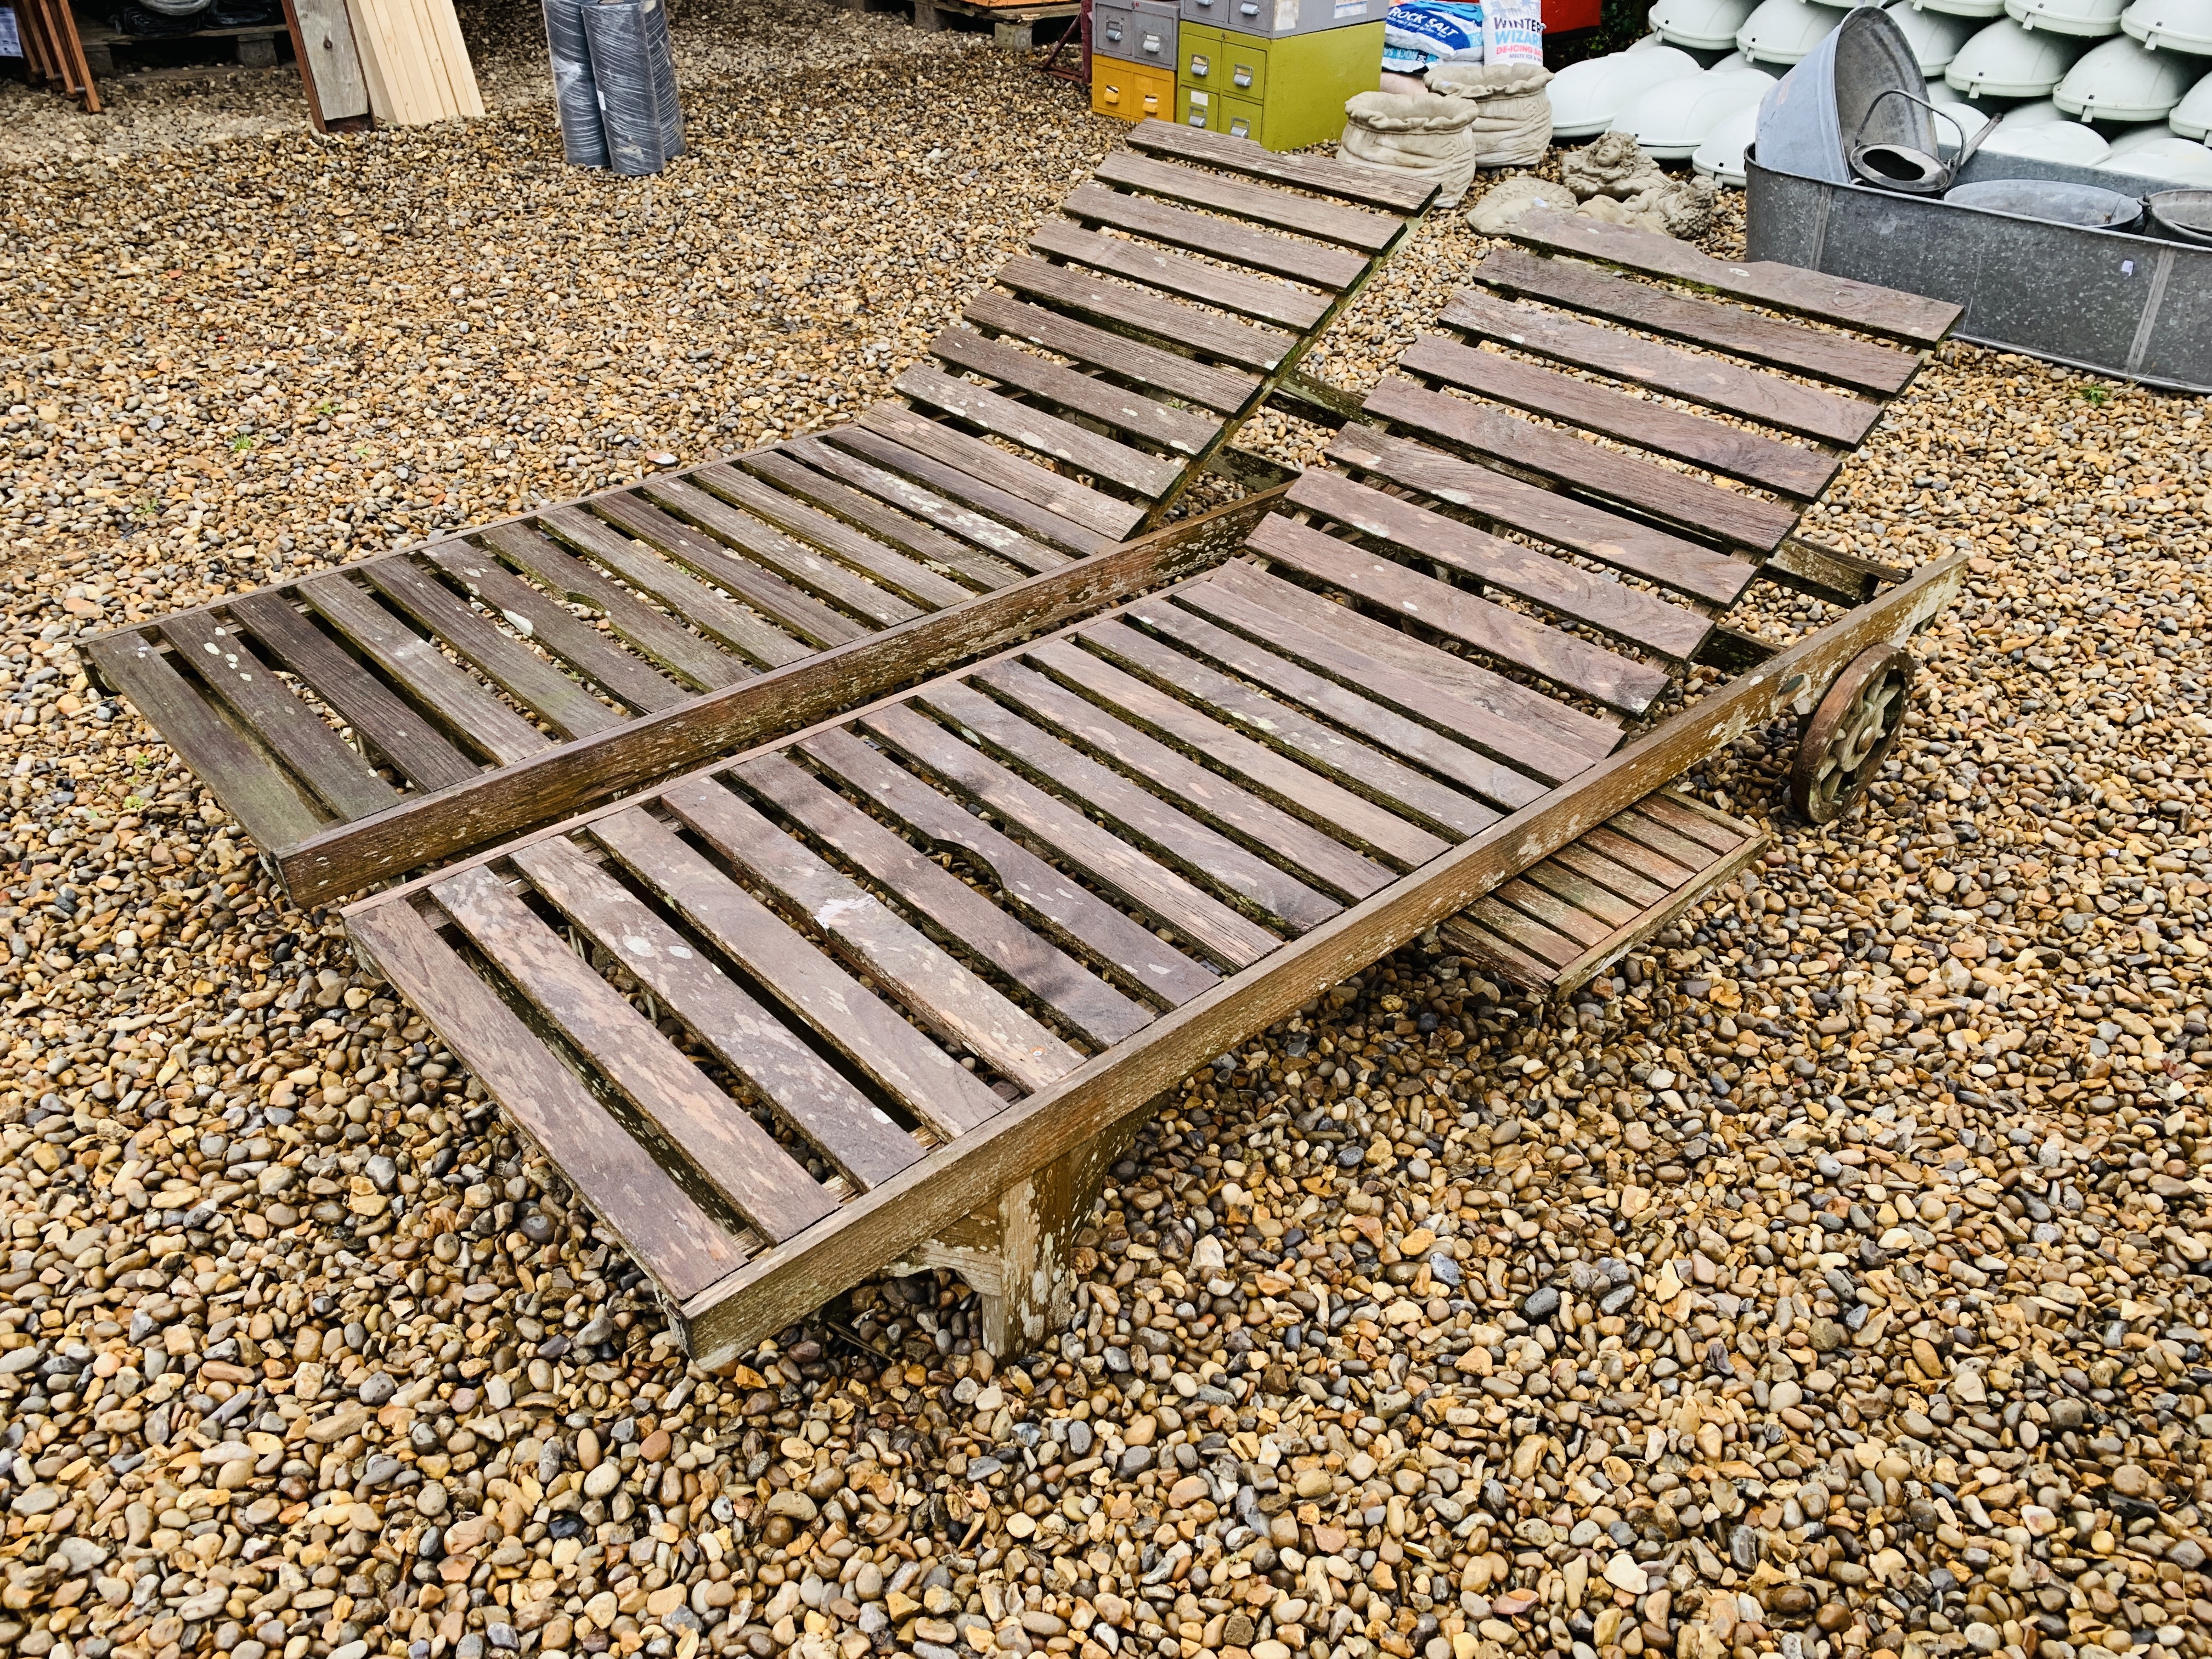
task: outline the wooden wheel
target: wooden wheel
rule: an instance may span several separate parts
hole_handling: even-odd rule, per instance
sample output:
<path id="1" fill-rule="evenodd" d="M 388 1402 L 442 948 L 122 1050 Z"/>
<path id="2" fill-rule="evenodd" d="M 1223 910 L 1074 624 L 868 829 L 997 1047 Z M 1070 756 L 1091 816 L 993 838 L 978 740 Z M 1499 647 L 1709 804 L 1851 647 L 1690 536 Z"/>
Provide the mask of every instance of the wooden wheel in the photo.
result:
<path id="1" fill-rule="evenodd" d="M 1802 734 L 1791 781 L 1791 804 L 1799 815 L 1814 824 L 1826 824 L 1850 811 L 1864 793 L 1899 733 L 1917 665 L 1910 651 L 1886 643 L 1864 651 L 1842 670 L 1809 718 Z"/>

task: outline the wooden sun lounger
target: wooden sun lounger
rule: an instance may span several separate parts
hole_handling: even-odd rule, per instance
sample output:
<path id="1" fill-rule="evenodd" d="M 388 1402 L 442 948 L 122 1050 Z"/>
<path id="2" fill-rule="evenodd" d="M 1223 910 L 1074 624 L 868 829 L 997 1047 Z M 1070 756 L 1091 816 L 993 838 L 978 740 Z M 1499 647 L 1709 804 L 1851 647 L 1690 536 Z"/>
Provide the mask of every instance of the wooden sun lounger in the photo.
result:
<path id="1" fill-rule="evenodd" d="M 1290 384 L 1307 349 L 1412 232 L 1434 188 L 1153 120 L 1142 125 L 932 347 L 933 357 L 850 423 L 115 632 L 87 647 L 93 672 L 138 708 L 234 814 L 301 902 L 345 894 L 549 821 L 1218 560 L 1264 508 L 1263 496 L 1168 522 L 1201 471 L 1264 487 L 1288 474 L 1229 443 L 1240 424 Z"/>
<path id="2" fill-rule="evenodd" d="M 1617 471 L 1540 489 L 1468 438 L 1490 407 L 1448 391 L 1423 404 L 1386 385 L 1338 441 L 1339 469 L 1305 474 L 1248 540 L 1246 556 L 351 907 L 351 937 L 635 1253 L 696 1358 L 717 1365 L 870 1273 L 951 1265 L 983 1296 L 985 1343 L 1001 1352 L 1041 1341 L 1064 1310 L 1073 1237 L 1107 1169 L 1158 1095 L 1376 958 L 1438 926 L 1540 978 L 1577 972 L 1756 842 L 1752 830 L 1667 793 L 1683 771 L 1788 710 L 1813 714 L 1814 745 L 1848 763 L 1821 799 L 1832 805 L 1896 726 L 1898 647 L 1952 598 L 1964 559 L 1921 568 L 1785 649 L 1741 640 L 1736 675 L 1659 719 L 1743 588 L 1775 562 L 1729 525 L 1659 520 Z M 1323 1083 L 1287 1075 L 1293 1098 Z"/>

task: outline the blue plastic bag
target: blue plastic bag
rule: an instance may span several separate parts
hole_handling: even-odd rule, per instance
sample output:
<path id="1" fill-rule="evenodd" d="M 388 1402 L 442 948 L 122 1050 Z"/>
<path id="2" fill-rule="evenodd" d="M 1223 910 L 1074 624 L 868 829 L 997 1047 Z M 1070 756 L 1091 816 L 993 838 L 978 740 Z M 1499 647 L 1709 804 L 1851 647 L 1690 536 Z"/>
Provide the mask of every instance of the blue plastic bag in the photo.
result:
<path id="1" fill-rule="evenodd" d="M 1430 61 L 1482 61 L 1485 49 L 1484 6 L 1462 0 L 1402 0 L 1385 15 L 1385 52 L 1395 48 L 1398 53 L 1419 54 Z"/>

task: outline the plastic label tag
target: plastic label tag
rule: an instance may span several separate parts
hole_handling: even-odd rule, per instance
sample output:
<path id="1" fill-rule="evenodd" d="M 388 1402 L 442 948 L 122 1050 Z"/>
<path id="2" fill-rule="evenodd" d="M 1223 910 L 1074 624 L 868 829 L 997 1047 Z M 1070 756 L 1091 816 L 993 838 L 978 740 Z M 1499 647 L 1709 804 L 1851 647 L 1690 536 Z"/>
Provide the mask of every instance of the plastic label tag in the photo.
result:
<path id="1" fill-rule="evenodd" d="M 1334 18 L 1339 21 L 1350 18 L 1366 16 L 1368 10 L 1367 0 L 1336 0 L 1334 9 Z"/>

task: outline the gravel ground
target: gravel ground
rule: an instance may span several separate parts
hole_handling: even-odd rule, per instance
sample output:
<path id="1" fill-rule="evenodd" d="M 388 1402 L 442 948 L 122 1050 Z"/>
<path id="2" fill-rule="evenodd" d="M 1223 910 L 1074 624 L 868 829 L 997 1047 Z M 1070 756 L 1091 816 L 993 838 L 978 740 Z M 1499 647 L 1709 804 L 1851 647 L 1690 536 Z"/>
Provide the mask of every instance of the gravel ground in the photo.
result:
<path id="1" fill-rule="evenodd" d="M 2199 407 L 1962 347 L 1947 351 L 1843 476 L 1822 532 L 1903 562 L 1970 546 L 1969 595 L 1922 639 L 1924 696 L 1869 810 L 1820 834 L 1782 823 L 1765 861 L 1568 1009 L 1532 1006 L 1442 955 L 1407 951 L 1194 1079 L 1121 1167 L 1086 1235 L 1077 1320 L 1048 1352 L 998 1369 L 973 1348 L 965 1289 L 939 1275 L 870 1285 L 720 1378 L 686 1370 L 631 1267 L 402 1006 L 356 975 L 330 915 L 289 908 L 221 811 L 130 711 L 90 699 L 72 647 L 82 633 L 626 475 L 661 448 L 688 457 L 815 423 L 871 395 L 1115 134 L 995 53 L 835 18 L 875 44 L 839 69 L 694 85 L 697 155 L 653 185 L 565 173 L 541 106 L 451 132 L 234 142 L 192 158 L 51 159 L 5 180 L 0 687 L 9 696 L 0 1188 L 13 1249 L 0 1281 L 0 1648 L 68 1659 L 557 1654 L 1186 1659 L 1484 1659 L 1560 1649 L 1581 1659 L 1886 1659 L 2208 1652 L 2205 1121 L 2205 460 Z M 1331 345 L 1333 373 L 1371 380 L 1479 250 L 1455 218 L 1433 225 Z M 1780 793 L 1777 763 L 1748 742 L 1690 780 L 1705 799 L 1762 816 Z"/>

